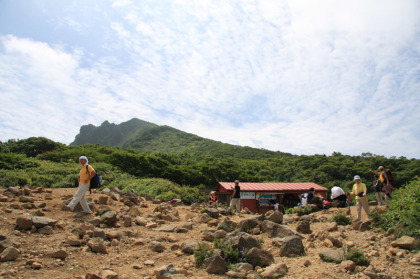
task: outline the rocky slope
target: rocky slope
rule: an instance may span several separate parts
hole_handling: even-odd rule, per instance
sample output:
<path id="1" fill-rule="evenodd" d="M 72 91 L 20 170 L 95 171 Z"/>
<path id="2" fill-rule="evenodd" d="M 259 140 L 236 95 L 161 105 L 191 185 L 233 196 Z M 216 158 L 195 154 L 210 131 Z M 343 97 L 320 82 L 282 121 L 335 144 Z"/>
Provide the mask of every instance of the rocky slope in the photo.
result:
<path id="1" fill-rule="evenodd" d="M 226 210 L 209 208 L 203 210 L 204 205 L 185 206 L 177 203 L 171 204 L 149 201 L 134 195 L 124 195 L 116 189 L 108 189 L 88 195 L 96 214 L 84 216 L 79 213 L 66 211 L 64 204 L 74 195 L 75 189 L 12 188 L 2 191 L 0 198 L 0 278 L 240 278 L 420 278 L 420 256 L 414 248 L 416 240 L 406 237 L 397 240 L 392 234 L 369 228 L 369 221 L 342 226 L 330 221 L 338 209 L 330 209 L 301 217 L 274 212 L 261 216 L 244 212 L 233 215 L 226 215 Z M 245 253 L 248 263 L 227 266 L 220 249 L 214 249 L 214 238 L 220 239 L 223 248 L 232 245 Z M 369 262 L 368 266 L 361 266 L 343 258 L 343 252 L 355 247 L 364 254 Z M 197 267 L 193 251 L 198 248 L 204 245 L 215 253 L 211 258 L 206 259 L 201 267 Z M 352 216 L 356 215 L 353 207 Z"/>

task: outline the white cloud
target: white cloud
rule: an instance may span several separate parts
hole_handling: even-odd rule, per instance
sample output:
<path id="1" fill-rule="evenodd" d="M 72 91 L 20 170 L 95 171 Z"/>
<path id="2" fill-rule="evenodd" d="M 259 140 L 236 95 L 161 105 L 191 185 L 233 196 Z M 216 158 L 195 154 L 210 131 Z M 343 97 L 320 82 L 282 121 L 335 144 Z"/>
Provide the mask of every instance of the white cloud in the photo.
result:
<path id="1" fill-rule="evenodd" d="M 420 131 L 416 124 L 420 118 L 418 107 L 420 42 L 418 30 L 420 5 L 415 1 L 338 1 L 243 1 L 240 5 L 234 1 L 180 2 L 114 1 L 111 7 L 94 7 L 97 17 L 99 8 L 108 18 L 108 27 L 102 25 L 99 30 L 106 30 L 105 40 L 98 47 L 104 52 L 91 54 L 83 44 L 65 45 L 61 42 L 45 42 L 12 36 L 1 36 L 0 63 L 7 66 L 0 72 L 0 100 L 7 100 L 8 108 L 2 111 L 1 122 L 13 123 L 17 120 L 23 125 L 16 129 L 10 128 L 1 129 L 0 139 L 44 134 L 67 143 L 71 142 L 82 124 L 99 124 L 105 120 L 118 123 L 137 117 L 154 123 L 169 125 L 182 130 L 221 141 L 299 154 L 330 153 L 337 151 L 346 154 L 359 154 L 367 151 L 378 154 L 420 157 Z M 21 115 L 16 117 L 13 112 L 20 107 L 26 107 L 28 103 L 47 111 L 47 117 L 32 108 L 28 111 L 45 124 L 51 121 L 52 128 L 45 129 Z M 65 18 L 70 25 L 77 27 L 71 22 L 72 14 Z M 27 89 L 34 93 L 34 97 L 27 97 Z M 86 27 L 88 21 L 78 23 Z"/>

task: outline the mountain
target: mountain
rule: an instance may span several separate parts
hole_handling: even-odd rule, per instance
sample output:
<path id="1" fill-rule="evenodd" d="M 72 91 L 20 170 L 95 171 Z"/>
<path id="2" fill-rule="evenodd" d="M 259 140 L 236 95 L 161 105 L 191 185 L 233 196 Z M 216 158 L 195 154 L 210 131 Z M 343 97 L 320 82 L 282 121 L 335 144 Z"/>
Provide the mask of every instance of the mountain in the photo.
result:
<path id="1" fill-rule="evenodd" d="M 277 158 L 292 155 L 288 153 L 277 152 L 261 149 L 232 145 L 200 137 L 196 135 L 184 132 L 174 128 L 165 125 L 161 126 L 134 118 L 118 125 L 105 121 L 98 127 L 90 124 L 82 126 L 79 133 L 71 145 L 94 144 L 98 144 L 104 146 L 113 146 L 126 148 L 130 147 L 142 151 L 152 153 L 161 153 L 178 154 L 187 153 L 194 156 L 210 155 L 215 157 L 226 158 L 230 157 L 247 159 L 270 158 Z"/>

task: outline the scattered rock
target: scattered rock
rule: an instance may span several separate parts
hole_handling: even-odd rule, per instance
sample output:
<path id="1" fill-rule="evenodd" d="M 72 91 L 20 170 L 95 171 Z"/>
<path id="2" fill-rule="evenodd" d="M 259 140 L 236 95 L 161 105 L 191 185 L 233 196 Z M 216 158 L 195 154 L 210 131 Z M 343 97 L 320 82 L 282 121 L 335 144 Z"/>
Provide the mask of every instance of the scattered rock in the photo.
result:
<path id="1" fill-rule="evenodd" d="M 208 273 L 211 274 L 224 274 L 227 270 L 227 264 L 225 261 L 221 256 L 217 255 L 212 257 L 211 257 L 204 260 L 203 265 Z"/>
<path id="2" fill-rule="evenodd" d="M 341 263 L 344 259 L 344 254 L 343 250 L 336 250 L 330 249 L 332 250 L 327 250 L 322 252 L 319 254 L 321 259 L 326 262 L 330 262 Z"/>
<path id="3" fill-rule="evenodd" d="M 297 236 L 288 236 L 283 239 L 279 254 L 281 256 L 290 257 L 303 255 L 305 252 L 304 246 L 301 238 Z"/>
<path id="4" fill-rule="evenodd" d="M 11 261 L 15 261 L 19 255 L 20 253 L 21 252 L 17 249 L 13 247 L 9 247 L 5 249 L 4 249 L 2 253 L 0 255 L 0 261 L 2 262 Z"/>
<path id="5" fill-rule="evenodd" d="M 287 266 L 283 263 L 278 263 L 268 266 L 261 274 L 261 276 L 264 278 L 281 278 L 287 274 L 288 270 Z"/>
<path id="6" fill-rule="evenodd" d="M 258 266 L 263 267 L 268 266 L 274 263 L 274 258 L 272 254 L 270 252 L 263 250 L 253 247 L 255 248 L 252 248 L 248 251 L 247 256 L 248 262 L 254 266 Z"/>

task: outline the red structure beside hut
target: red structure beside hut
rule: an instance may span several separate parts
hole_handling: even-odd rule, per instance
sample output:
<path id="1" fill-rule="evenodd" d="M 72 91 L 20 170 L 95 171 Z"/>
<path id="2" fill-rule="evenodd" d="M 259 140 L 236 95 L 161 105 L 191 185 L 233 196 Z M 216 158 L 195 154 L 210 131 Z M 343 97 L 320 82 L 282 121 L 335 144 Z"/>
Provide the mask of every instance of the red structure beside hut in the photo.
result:
<path id="1" fill-rule="evenodd" d="M 255 213 L 264 213 L 270 210 L 274 209 L 274 204 L 277 202 L 285 208 L 290 208 L 296 206 L 300 201 L 300 195 L 309 192 L 309 189 L 313 187 L 315 190 L 315 195 L 320 194 L 324 200 L 327 198 L 328 189 L 317 184 L 309 182 L 289 183 L 258 183 L 240 182 L 239 184 L 241 188 L 241 209 L 246 207 L 251 211 Z M 216 193 L 220 202 L 225 202 L 229 204 L 230 202 L 234 187 L 234 182 L 219 182 L 217 186 Z"/>

